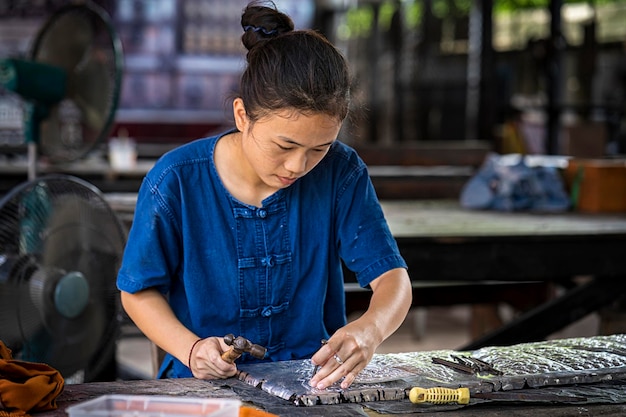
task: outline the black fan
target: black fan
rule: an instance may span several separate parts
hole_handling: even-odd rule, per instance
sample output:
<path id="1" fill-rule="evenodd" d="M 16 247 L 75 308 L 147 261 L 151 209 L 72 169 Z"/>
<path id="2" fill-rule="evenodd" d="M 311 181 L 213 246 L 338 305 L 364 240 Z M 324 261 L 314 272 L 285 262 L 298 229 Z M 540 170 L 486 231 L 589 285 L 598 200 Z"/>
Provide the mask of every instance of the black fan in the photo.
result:
<path id="1" fill-rule="evenodd" d="M 97 380 L 112 370 L 107 368 L 115 364 L 115 349 L 120 317 L 119 299 L 115 282 L 126 239 L 125 229 L 98 190 L 82 180 L 66 175 L 54 175 L 27 182 L 15 188 L 0 201 L 0 337 L 19 359 L 46 363 L 58 369 L 68 382 L 81 382 Z"/>

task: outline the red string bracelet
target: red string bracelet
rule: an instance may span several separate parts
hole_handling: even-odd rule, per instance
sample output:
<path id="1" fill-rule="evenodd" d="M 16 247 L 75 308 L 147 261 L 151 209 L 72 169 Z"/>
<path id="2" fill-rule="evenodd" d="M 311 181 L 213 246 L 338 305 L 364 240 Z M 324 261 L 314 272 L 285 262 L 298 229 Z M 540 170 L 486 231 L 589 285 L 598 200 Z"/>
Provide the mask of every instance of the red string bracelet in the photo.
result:
<path id="1" fill-rule="evenodd" d="M 188 365 L 188 366 L 191 371 L 191 359 L 193 351 L 196 345 L 202 340 L 204 339 L 200 338 L 196 340 L 191 347 L 190 352 L 189 350 Z"/>

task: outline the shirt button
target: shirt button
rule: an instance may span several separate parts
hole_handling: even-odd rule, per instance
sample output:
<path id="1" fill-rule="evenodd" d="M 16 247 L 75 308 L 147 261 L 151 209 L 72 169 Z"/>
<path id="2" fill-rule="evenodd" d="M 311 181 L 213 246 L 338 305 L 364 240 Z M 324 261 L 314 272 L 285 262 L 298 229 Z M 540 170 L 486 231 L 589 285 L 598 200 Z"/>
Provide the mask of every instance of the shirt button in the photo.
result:
<path id="1" fill-rule="evenodd" d="M 267 256 L 269 257 L 265 258 L 264 262 L 266 266 L 273 267 L 275 263 L 275 261 L 273 256 Z"/>
<path id="2" fill-rule="evenodd" d="M 261 314 L 262 314 L 263 317 L 270 317 L 272 314 L 272 308 L 270 307 L 264 307 Z"/>
<path id="3" fill-rule="evenodd" d="M 267 211 L 263 209 L 259 209 L 258 211 L 257 209 L 257 216 L 260 218 L 265 218 L 267 215 Z"/>

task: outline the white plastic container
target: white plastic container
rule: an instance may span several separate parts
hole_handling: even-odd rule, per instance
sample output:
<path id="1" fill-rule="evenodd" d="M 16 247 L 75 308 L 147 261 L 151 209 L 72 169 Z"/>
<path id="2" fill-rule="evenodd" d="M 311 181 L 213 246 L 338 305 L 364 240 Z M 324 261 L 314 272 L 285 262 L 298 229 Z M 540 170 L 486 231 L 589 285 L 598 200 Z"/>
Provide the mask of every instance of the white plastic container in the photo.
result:
<path id="1" fill-rule="evenodd" d="M 112 169 L 119 171 L 126 171 L 134 169 L 137 164 L 137 153 L 135 141 L 127 137 L 118 137 L 109 139 L 109 161 Z"/>
<path id="2" fill-rule="evenodd" d="M 212 399 L 165 396 L 129 395 L 105 395 L 70 407 L 66 410 L 70 417 L 192 417 L 238 417 L 241 401 L 234 399 Z"/>

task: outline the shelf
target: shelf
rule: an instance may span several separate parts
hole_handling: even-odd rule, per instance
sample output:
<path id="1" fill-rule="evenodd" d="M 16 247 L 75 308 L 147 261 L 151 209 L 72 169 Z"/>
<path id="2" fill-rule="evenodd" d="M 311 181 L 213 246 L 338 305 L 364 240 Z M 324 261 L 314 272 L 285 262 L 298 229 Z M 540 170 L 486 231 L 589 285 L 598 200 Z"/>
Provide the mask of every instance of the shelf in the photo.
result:
<path id="1" fill-rule="evenodd" d="M 168 109 L 130 109 L 122 108 L 117 111 L 115 121 L 117 123 L 147 123 L 170 124 L 217 124 L 228 123 L 231 116 L 226 110 L 222 111 L 214 110 L 190 110 Z"/>
<path id="2" fill-rule="evenodd" d="M 207 56 L 185 55 L 174 55 L 170 56 L 166 55 L 142 54 L 127 54 L 125 57 L 125 70 L 129 72 L 164 72 L 177 71 L 188 74 L 192 73 L 213 74 L 238 74 L 242 72 L 245 67 L 245 61 L 243 57 L 235 56 Z M 167 60 L 167 67 L 164 67 L 164 60 Z"/>

